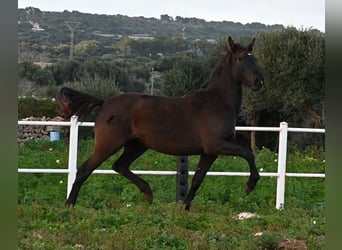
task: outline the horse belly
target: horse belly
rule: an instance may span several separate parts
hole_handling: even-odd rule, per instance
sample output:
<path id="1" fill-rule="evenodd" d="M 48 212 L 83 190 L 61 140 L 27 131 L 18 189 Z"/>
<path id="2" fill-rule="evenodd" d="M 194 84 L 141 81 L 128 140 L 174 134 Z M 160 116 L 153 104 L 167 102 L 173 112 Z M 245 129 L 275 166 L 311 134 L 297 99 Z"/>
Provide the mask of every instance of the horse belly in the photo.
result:
<path id="1" fill-rule="evenodd" d="M 131 111 L 131 121 L 132 135 L 150 148 L 163 153 L 176 155 L 185 154 L 200 154 L 202 151 L 200 137 L 198 132 L 196 118 L 196 112 L 194 112 L 193 108 L 184 98 L 166 98 L 145 96 L 136 103 Z"/>
<path id="2" fill-rule="evenodd" d="M 140 123 L 140 127 L 136 129 L 136 135 L 138 139 L 142 142 L 148 147 L 159 152 L 175 155 L 181 155 L 200 154 L 203 152 L 200 140 L 198 134 L 195 129 L 182 122 L 178 122 L 170 121 L 167 118 L 166 120 L 154 123 L 150 121 L 146 123 Z"/>
<path id="3" fill-rule="evenodd" d="M 150 148 L 162 153 L 174 155 L 189 155 L 202 154 L 203 150 L 201 145 L 197 140 L 189 138 L 190 137 L 177 138 L 161 137 L 163 138 L 158 138 L 158 142 L 157 140 L 148 140 L 147 144 Z"/>

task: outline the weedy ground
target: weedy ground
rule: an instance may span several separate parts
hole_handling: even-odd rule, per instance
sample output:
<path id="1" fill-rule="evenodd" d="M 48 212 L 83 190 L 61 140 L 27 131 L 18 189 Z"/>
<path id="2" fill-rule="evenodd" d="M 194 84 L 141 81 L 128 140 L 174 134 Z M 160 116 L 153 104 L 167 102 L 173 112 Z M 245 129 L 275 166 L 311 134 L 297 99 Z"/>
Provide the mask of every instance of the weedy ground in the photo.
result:
<path id="1" fill-rule="evenodd" d="M 154 194 L 154 204 L 148 204 L 134 185 L 119 175 L 91 175 L 82 187 L 75 207 L 69 208 L 65 207 L 67 176 L 63 174 L 42 174 L 20 173 L 18 179 L 18 249 L 175 249 L 325 249 L 325 201 L 324 192 L 325 180 L 320 178 L 286 178 L 285 208 L 281 210 L 275 209 L 276 177 L 262 177 L 256 188 L 250 195 L 246 197 L 243 188 L 248 177 L 221 177 L 207 176 L 199 189 L 189 212 L 184 211 L 184 204 L 175 201 L 176 183 L 176 176 L 142 176 L 150 185 Z M 18 168 L 68 168 L 68 143 L 62 140 L 54 142 L 45 141 L 29 142 L 18 148 Z M 302 172 L 325 173 L 324 150 L 309 146 L 306 150 L 290 149 L 287 159 L 287 172 Z M 176 158 L 151 151 L 148 151 L 132 165 L 131 169 L 158 170 L 176 170 Z M 212 167 L 210 171 L 248 171 L 248 165 L 243 159 L 232 157 L 219 157 Z M 263 147 L 255 158 L 260 172 L 277 172 L 277 154 Z M 92 150 L 93 141 L 89 139 L 80 141 L 78 160 L 79 164 L 85 160 Z M 257 216 L 243 220 L 238 220 L 234 217 L 241 212 L 257 213 Z M 111 165 L 120 152 L 101 165 L 100 169 L 111 169 Z M 191 171 L 195 169 L 199 157 L 191 156 L 189 167 Z"/>

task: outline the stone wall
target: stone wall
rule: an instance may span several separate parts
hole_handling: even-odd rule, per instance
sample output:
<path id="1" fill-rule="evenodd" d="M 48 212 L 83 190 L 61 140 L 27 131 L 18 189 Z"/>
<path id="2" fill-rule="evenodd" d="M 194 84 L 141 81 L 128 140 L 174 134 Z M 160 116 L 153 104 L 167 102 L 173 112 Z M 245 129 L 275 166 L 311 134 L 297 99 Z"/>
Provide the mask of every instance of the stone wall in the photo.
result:
<path id="1" fill-rule="evenodd" d="M 23 144 L 28 141 L 33 140 L 50 140 L 50 131 L 60 131 L 63 133 L 67 127 L 50 126 L 42 125 L 18 125 L 18 138 L 17 140 L 19 144 Z M 65 120 L 61 117 L 48 118 L 46 117 L 30 117 L 22 119 L 22 121 L 63 121 Z"/>

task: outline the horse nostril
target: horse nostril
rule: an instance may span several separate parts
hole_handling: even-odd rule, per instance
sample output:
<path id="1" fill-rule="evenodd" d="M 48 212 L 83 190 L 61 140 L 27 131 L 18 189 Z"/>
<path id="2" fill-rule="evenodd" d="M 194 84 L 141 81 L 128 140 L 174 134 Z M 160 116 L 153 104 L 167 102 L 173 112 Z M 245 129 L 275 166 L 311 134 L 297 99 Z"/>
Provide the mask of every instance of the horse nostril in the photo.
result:
<path id="1" fill-rule="evenodd" d="M 262 78 L 257 77 L 255 81 L 255 83 L 260 83 L 262 86 L 264 83 L 264 79 Z"/>
<path id="2" fill-rule="evenodd" d="M 256 85 L 258 83 L 263 84 L 263 80 L 261 80 L 258 78 L 256 78 L 255 81 Z"/>

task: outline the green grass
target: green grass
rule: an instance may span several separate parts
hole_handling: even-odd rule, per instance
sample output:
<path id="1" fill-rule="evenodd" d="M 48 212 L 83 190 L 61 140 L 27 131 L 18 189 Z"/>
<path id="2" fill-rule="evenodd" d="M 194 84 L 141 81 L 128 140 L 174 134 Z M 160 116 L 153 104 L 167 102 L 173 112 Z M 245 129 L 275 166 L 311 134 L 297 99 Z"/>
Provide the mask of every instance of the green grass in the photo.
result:
<path id="1" fill-rule="evenodd" d="M 18 249 L 25 249 L 241 249 L 275 249 L 286 239 L 292 239 L 304 242 L 308 249 L 324 249 L 325 219 L 324 179 L 304 178 L 286 178 L 285 209 L 281 211 L 275 209 L 276 178 L 262 177 L 256 188 L 249 196 L 245 195 L 243 187 L 248 177 L 219 177 L 207 176 L 193 201 L 191 211 L 185 213 L 183 203 L 175 201 L 176 176 L 142 176 L 149 183 L 154 193 L 154 202 L 150 205 L 142 197 L 138 189 L 128 181 L 119 175 L 91 175 L 82 187 L 75 208 L 65 208 L 67 175 L 63 174 L 22 174 L 18 175 L 19 190 L 18 195 Z M 19 168 L 67 168 L 68 150 L 66 141 L 50 142 L 31 142 L 19 147 L 19 155 L 18 162 Z M 287 172 L 315 172 L 324 173 L 324 151 L 309 147 L 306 151 L 290 150 L 288 157 Z M 177 164 L 175 157 L 148 151 L 132 165 L 132 169 L 157 170 L 175 170 Z M 219 157 L 210 171 L 248 171 L 248 165 L 243 159 L 231 157 Z M 267 149 L 262 149 L 256 158 L 258 169 L 267 172 L 277 172 L 277 155 Z M 78 163 L 84 161 L 92 150 L 92 140 L 80 141 Z M 254 212 L 259 216 L 244 220 L 237 220 L 233 217 L 240 212 Z M 111 169 L 111 165 L 119 154 L 113 156 L 102 165 L 99 169 Z M 195 169 L 198 157 L 190 157 L 190 171 Z M 263 232 L 262 236 L 253 236 L 259 232 Z"/>

